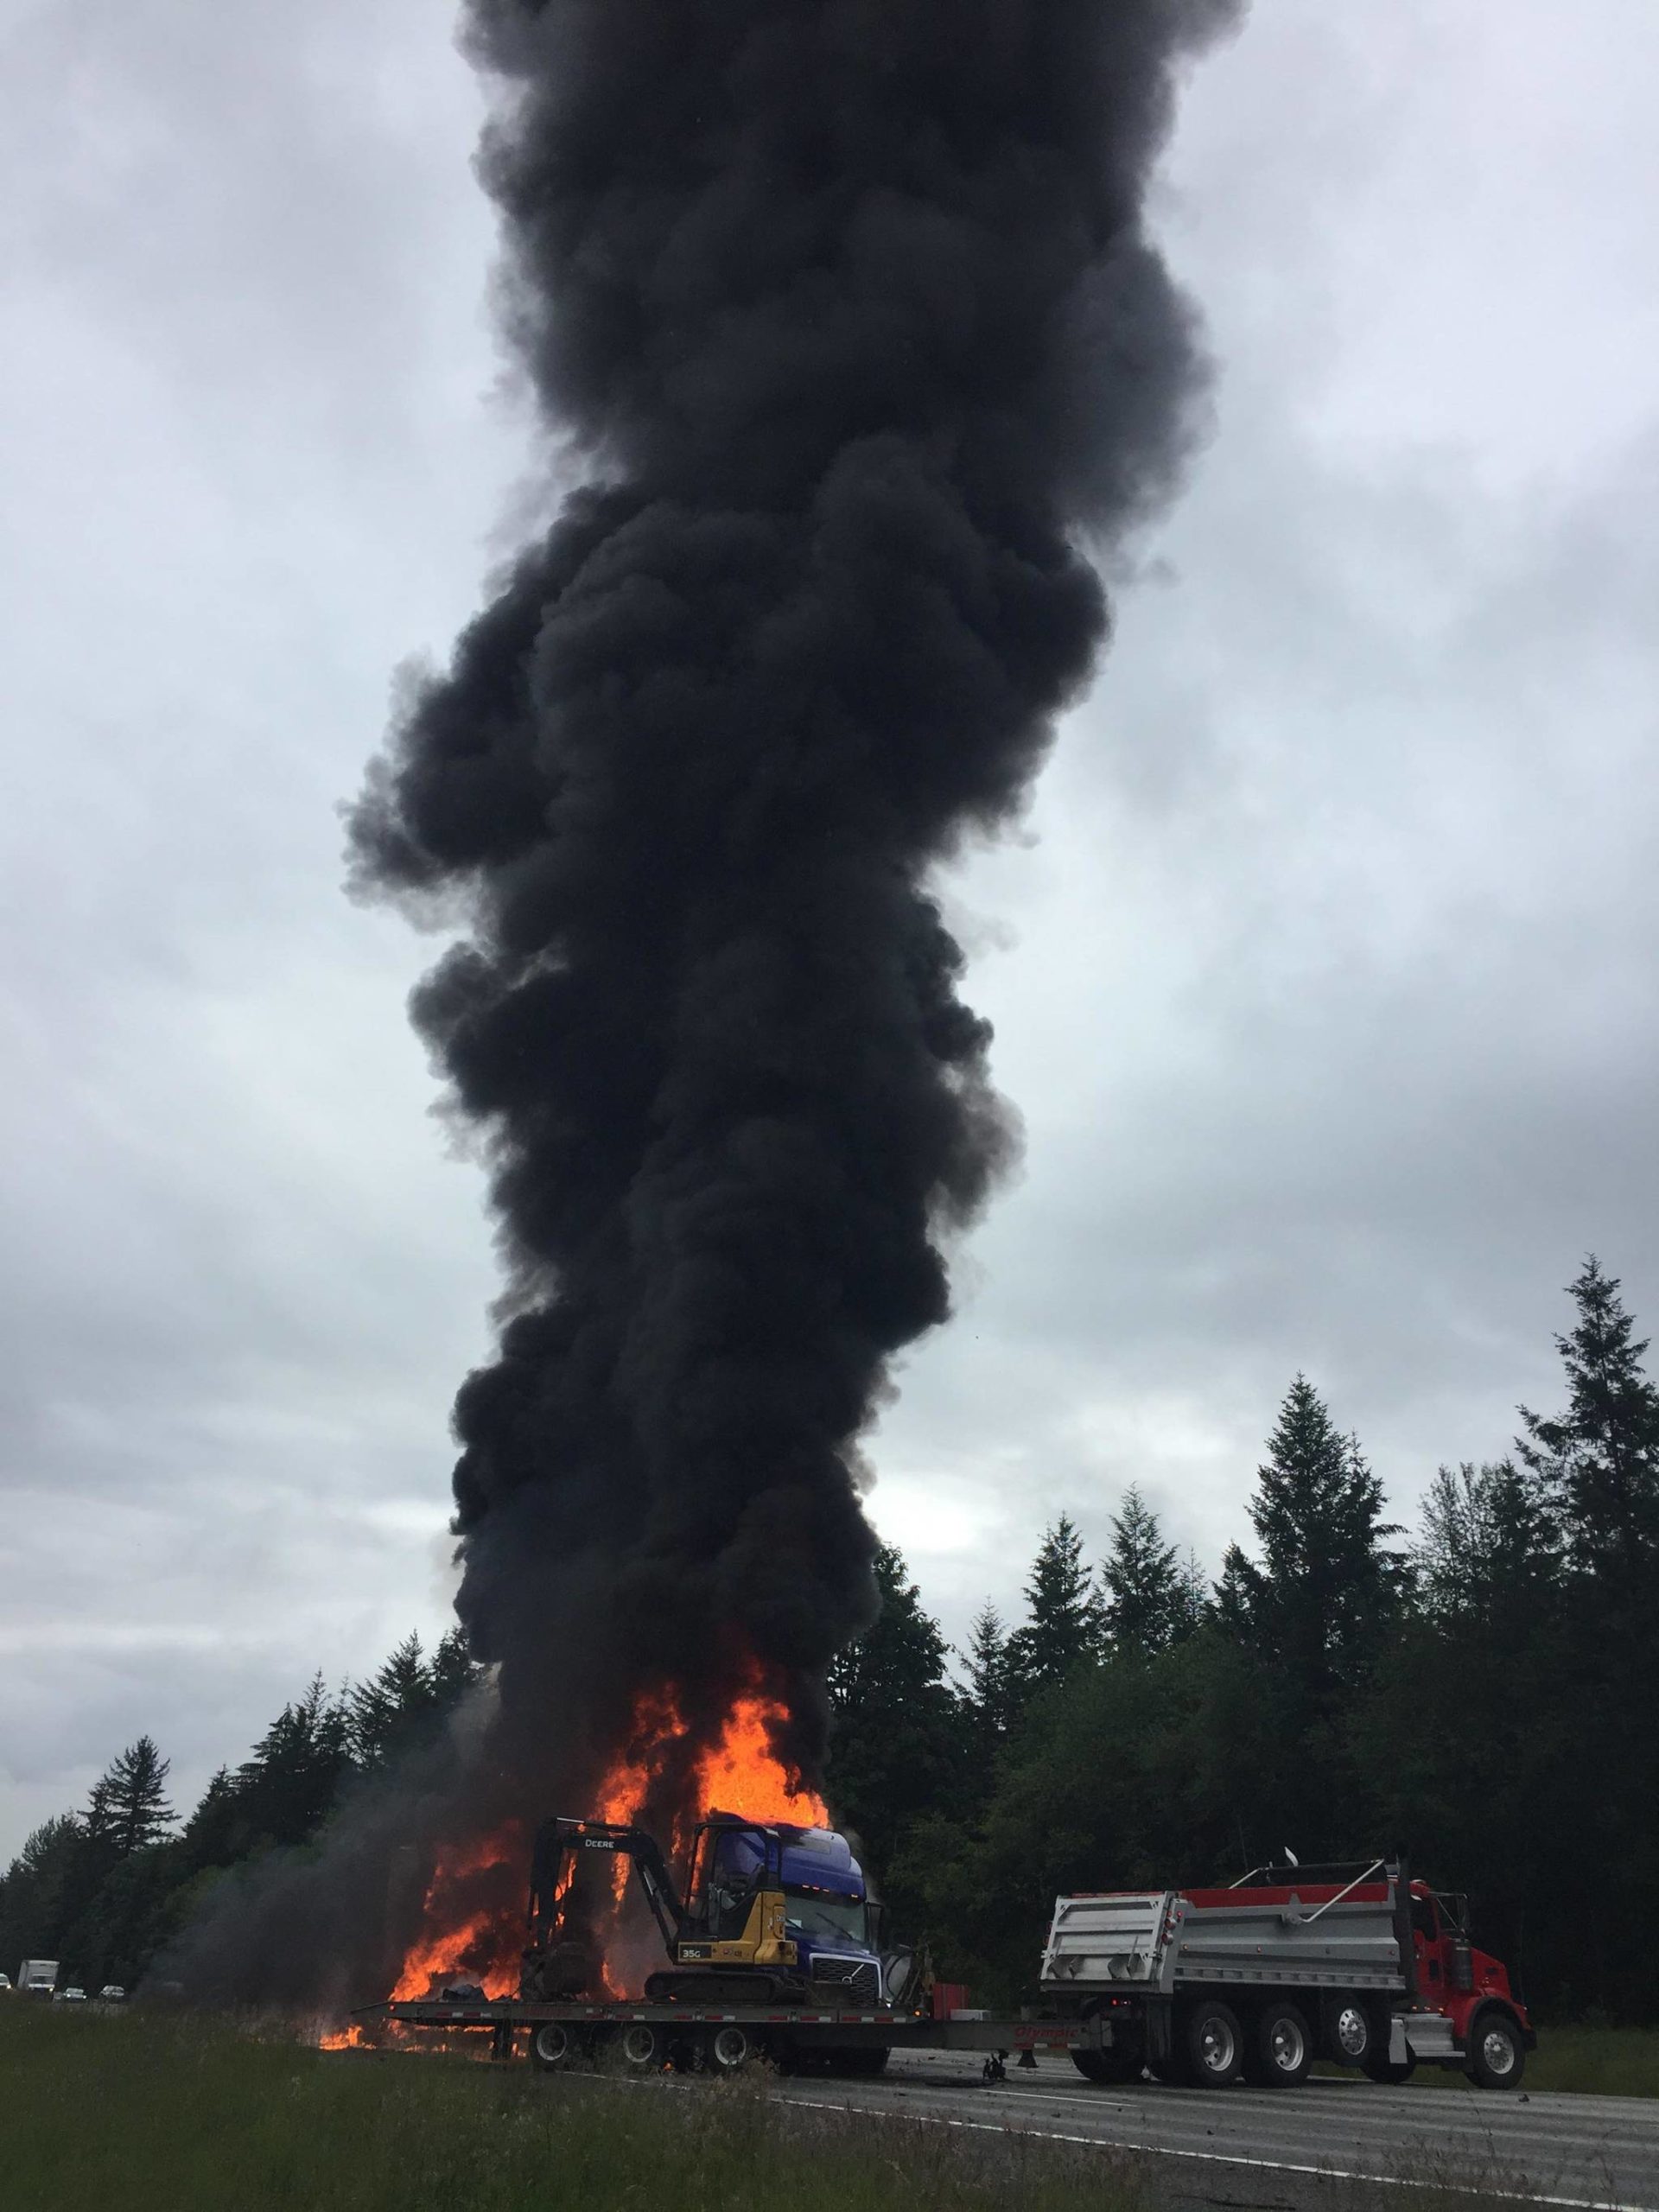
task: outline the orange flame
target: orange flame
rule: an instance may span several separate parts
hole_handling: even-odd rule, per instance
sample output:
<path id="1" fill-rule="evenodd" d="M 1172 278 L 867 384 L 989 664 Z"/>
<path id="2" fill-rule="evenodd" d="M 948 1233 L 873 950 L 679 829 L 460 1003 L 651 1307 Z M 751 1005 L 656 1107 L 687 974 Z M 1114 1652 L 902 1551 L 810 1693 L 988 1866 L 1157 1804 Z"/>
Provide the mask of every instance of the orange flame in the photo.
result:
<path id="1" fill-rule="evenodd" d="M 823 1800 L 803 1786 L 799 1775 L 785 1768 L 772 1751 L 770 1730 L 787 1719 L 785 1710 L 774 1700 L 758 1695 L 741 1699 L 727 1718 L 720 1738 L 699 1760 L 696 1770 L 698 1805 L 702 1815 L 716 1809 L 736 1811 L 749 1819 L 808 1826 L 827 1826 L 829 1816 Z"/>
<path id="2" fill-rule="evenodd" d="M 517 1827 L 510 1827 L 495 1837 L 442 1854 L 428 1886 L 423 1907 L 423 1934 L 406 1953 L 392 1996 L 393 2002 L 424 1998 L 434 1983 L 461 1970 L 479 1981 L 489 1997 L 516 1994 L 520 1937 L 517 1910 L 471 1904 L 455 1891 L 464 1890 L 469 1878 L 501 1866 L 513 1866 L 520 1854 Z"/>
<path id="3" fill-rule="evenodd" d="M 439 1981 L 462 1970 L 493 1998 L 517 1993 L 521 1932 L 516 1909 L 480 1904 L 471 1878 L 504 1864 L 518 1869 L 524 1858 L 523 1840 L 515 1823 L 495 1836 L 441 1855 L 425 1894 L 423 1934 L 406 1953 L 392 1997 L 395 2001 L 422 1999 Z M 671 1848 L 683 1857 L 696 1821 L 716 1809 L 764 1821 L 820 1827 L 829 1821 L 826 1805 L 772 1751 L 772 1733 L 787 1720 L 786 1708 L 766 1690 L 756 1669 L 747 1691 L 734 1700 L 718 1737 L 696 1760 L 690 1798 L 675 1823 Z M 628 1738 L 594 1793 L 597 1815 L 609 1823 L 636 1823 L 686 1731 L 671 1686 L 642 1692 L 634 1708 Z M 607 1915 L 613 1933 L 620 1916 L 631 1866 L 619 1856 L 609 1869 L 613 1900 Z M 321 2046 L 335 2050 L 366 2040 L 355 2027 Z M 604 1988 L 613 1998 L 623 1994 L 601 1967 Z"/>

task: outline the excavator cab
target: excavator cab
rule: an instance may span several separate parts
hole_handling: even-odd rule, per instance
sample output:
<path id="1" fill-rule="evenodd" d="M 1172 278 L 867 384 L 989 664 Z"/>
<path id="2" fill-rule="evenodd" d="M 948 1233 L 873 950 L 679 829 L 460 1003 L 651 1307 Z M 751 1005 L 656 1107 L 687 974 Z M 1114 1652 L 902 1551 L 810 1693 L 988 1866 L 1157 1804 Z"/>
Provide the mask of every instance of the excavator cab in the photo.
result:
<path id="1" fill-rule="evenodd" d="M 683 1925 L 683 1936 L 721 1943 L 747 1941 L 750 1923 L 765 1893 L 777 1885 L 776 1853 L 765 1830 L 722 1819 L 702 1823 L 695 1834 Z"/>

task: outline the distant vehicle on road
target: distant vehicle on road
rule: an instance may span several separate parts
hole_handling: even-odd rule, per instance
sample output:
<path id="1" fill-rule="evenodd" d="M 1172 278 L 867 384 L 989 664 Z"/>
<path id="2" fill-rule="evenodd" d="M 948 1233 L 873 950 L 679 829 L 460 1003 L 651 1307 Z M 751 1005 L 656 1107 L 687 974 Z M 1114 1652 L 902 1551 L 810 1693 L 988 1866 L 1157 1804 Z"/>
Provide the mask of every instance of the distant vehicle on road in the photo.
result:
<path id="1" fill-rule="evenodd" d="M 127 1993 L 124 1986 L 111 1984 L 104 1986 L 99 1992 L 99 2001 L 117 2002 L 124 2001 Z"/>
<path id="2" fill-rule="evenodd" d="M 53 2001 L 65 2003 L 84 2003 L 87 2001 L 86 1990 L 79 1986 L 71 1986 L 54 1993 Z"/>
<path id="3" fill-rule="evenodd" d="M 49 1997 L 55 1987 L 59 1962 L 54 1960 L 26 1959 L 21 1964 L 16 1986 L 19 1993 Z"/>
<path id="4" fill-rule="evenodd" d="M 13 1989 L 10 1977 L 0 1972 L 0 1993 L 9 1993 Z"/>

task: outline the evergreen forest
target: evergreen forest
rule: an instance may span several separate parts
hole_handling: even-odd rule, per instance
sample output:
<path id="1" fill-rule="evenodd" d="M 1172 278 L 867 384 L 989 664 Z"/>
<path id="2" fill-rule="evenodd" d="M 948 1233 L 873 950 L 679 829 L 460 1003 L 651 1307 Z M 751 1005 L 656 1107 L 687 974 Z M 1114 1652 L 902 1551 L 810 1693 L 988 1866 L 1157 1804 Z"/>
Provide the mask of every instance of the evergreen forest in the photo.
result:
<path id="1" fill-rule="evenodd" d="M 1390 1521 L 1381 1482 L 1306 1377 L 1294 1378 L 1279 1408 L 1248 1503 L 1253 1543 L 1229 1548 L 1212 1579 L 1173 1544 L 1133 1483 L 1112 1515 L 1104 1556 L 1092 1559 L 1069 1515 L 1047 1529 L 1026 1581 L 1024 1618 L 1008 1624 L 988 1604 L 954 1650 L 894 1548 L 880 1550 L 880 1616 L 833 1669 L 831 1800 L 881 1883 L 894 1931 L 926 1938 L 938 1971 L 997 2005 L 1029 1996 L 1052 1898 L 1061 1891 L 1230 1879 L 1291 1849 L 1303 1863 L 1408 1850 L 1414 1871 L 1470 1897 L 1476 1941 L 1504 1958 L 1543 2018 L 1651 2022 L 1659 1974 L 1659 1746 L 1643 1687 L 1659 1678 L 1659 1394 L 1618 1283 L 1592 1256 L 1573 1285 L 1556 1410 L 1518 1409 L 1518 1433 L 1489 1460 L 1440 1467 L 1412 1532 Z M 366 1682 L 330 1695 L 319 1679 L 278 1715 L 241 1765 L 220 1770 L 182 1821 L 167 1799 L 168 1764 L 148 1735 L 119 1754 L 79 1809 L 37 1828 L 0 1881 L 0 1964 L 50 1955 L 85 1986 L 138 1983 L 149 1960 L 224 1872 L 272 1851 L 311 1849 L 343 1799 L 437 1729 L 475 1673 L 454 1634 L 428 1656 L 412 1637 Z"/>

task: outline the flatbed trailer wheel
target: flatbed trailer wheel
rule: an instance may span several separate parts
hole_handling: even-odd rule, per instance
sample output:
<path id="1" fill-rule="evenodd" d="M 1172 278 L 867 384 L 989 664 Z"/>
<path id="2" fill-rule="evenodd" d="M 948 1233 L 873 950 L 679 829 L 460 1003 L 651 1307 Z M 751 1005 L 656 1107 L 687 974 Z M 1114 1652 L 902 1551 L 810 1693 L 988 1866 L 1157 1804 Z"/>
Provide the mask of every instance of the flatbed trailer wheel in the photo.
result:
<path id="1" fill-rule="evenodd" d="M 1299 2087 L 1306 2081 L 1313 2061 L 1313 2041 L 1306 2019 L 1298 2006 L 1286 1999 L 1269 2002 L 1247 2027 L 1243 2070 L 1253 2085 L 1262 2087 Z"/>
<path id="2" fill-rule="evenodd" d="M 531 2041 L 531 2054 L 533 2064 L 542 2070 L 558 2070 L 569 2066 L 575 2055 L 574 2043 L 569 2030 L 560 2022 L 544 2022 L 534 2028 Z"/>
<path id="3" fill-rule="evenodd" d="M 650 2023 L 636 2021 L 626 2026 L 620 2037 L 618 2047 L 625 2066 L 629 2071 L 641 2073 L 659 2069 L 664 2057 L 664 2040 L 659 2031 Z"/>
<path id="4" fill-rule="evenodd" d="M 1238 2019 L 1231 2007 L 1218 1999 L 1200 1998 L 1192 2001 L 1175 2023 L 1177 2052 L 1181 2066 L 1180 2078 L 1195 2087 L 1224 2088 L 1236 2082 L 1242 2070 L 1243 2040 Z"/>
<path id="5" fill-rule="evenodd" d="M 1482 2088 L 1511 2090 L 1518 2088 L 1524 2075 L 1526 2051 L 1519 2028 L 1510 2015 L 1494 2007 L 1476 2016 L 1467 2042 L 1467 2070 L 1470 2078 Z"/>
<path id="6" fill-rule="evenodd" d="M 714 2030 L 709 2036 L 706 2047 L 706 2063 L 708 2070 L 716 2075 L 731 2075 L 741 2072 L 756 2055 L 756 2045 L 749 2031 L 741 2024 L 727 2024 Z"/>

